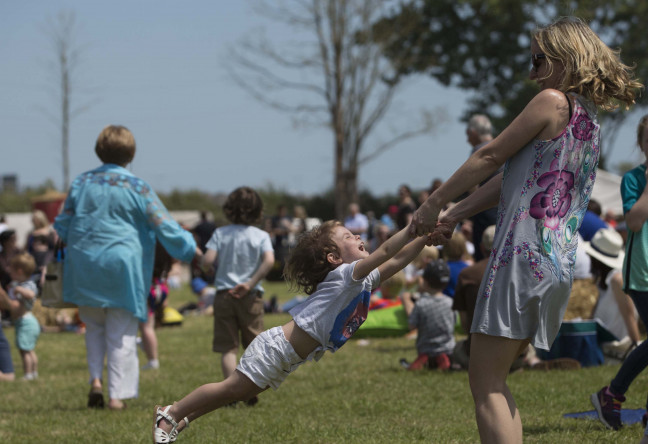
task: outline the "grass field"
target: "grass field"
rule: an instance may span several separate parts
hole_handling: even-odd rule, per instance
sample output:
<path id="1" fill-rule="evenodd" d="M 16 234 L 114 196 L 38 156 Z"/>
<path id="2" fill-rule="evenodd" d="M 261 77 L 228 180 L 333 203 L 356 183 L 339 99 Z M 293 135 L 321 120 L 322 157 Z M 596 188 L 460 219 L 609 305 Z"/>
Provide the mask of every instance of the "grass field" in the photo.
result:
<path id="1" fill-rule="evenodd" d="M 264 391 L 257 406 L 222 409 L 199 419 L 180 435 L 178 443 L 471 443 L 478 442 L 466 372 L 442 374 L 435 371 L 408 373 L 398 365 L 399 357 L 415 358 L 414 341 L 403 338 L 373 339 L 365 347 L 352 340 L 335 354 L 327 354 L 319 363 L 307 363 L 287 379 L 278 391 Z M 140 373 L 140 398 L 128 401 L 128 409 L 120 412 L 88 410 L 85 406 L 88 388 L 83 335 L 69 333 L 43 334 L 36 346 L 40 361 L 39 380 L 24 383 L 18 352 L 12 349 L 17 381 L 0 384 L 0 443 L 149 443 L 154 406 L 177 400 L 199 385 L 221 379 L 219 356 L 211 351 L 211 317 L 188 316 L 182 326 L 159 329 L 161 370 Z M 642 435 L 641 425 L 628 426 L 618 432 L 606 430 L 598 421 L 563 419 L 563 413 L 590 410 L 589 394 L 606 384 L 616 371 L 618 366 L 603 366 L 575 371 L 523 371 L 510 376 L 509 383 L 522 413 L 525 443 L 637 443 Z M 642 375 L 632 384 L 624 408 L 640 408 L 645 404 L 647 376 Z M 178 307 L 194 299 L 187 288 L 171 292 L 170 305 Z M 283 283 L 266 283 L 266 295 L 277 294 L 281 302 L 290 298 Z M 284 323 L 290 318 L 284 314 L 272 314 L 265 317 L 266 328 Z M 14 329 L 6 327 L 5 331 L 13 347 Z"/>

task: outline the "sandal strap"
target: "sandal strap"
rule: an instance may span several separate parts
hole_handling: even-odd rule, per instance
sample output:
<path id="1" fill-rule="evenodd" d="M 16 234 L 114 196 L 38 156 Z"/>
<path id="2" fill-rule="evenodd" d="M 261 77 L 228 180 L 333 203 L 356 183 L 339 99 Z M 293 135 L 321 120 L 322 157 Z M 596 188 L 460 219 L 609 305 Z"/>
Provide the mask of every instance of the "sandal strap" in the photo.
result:
<path id="1" fill-rule="evenodd" d="M 170 410 L 171 405 L 170 405 L 163 409 L 158 408 L 157 413 L 157 417 L 156 424 L 160 424 L 158 423 L 163 419 L 167 420 L 172 426 L 172 429 L 170 433 L 171 434 L 175 431 L 178 426 L 177 422 L 168 414 L 169 408 Z"/>
<path id="2" fill-rule="evenodd" d="M 169 436 L 171 440 L 171 442 L 175 442 L 176 439 L 181 430 L 179 430 L 175 428 L 169 433 Z M 185 426 L 182 430 L 183 430 L 189 427 L 189 421 L 187 417 L 183 418 L 183 419 L 185 422 Z"/>

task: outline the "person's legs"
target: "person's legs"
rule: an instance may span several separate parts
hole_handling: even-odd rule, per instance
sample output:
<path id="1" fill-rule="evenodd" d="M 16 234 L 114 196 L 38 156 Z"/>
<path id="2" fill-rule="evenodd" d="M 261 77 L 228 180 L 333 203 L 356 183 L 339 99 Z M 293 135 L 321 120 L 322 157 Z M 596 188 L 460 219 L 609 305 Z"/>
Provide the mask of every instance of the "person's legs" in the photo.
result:
<path id="1" fill-rule="evenodd" d="M 239 371 L 234 371 L 234 373 L 224 381 L 202 385 L 190 393 L 181 400 L 174 403 L 167 413 L 179 423 L 178 431 L 182 430 L 185 426 L 184 422 L 180 419 L 187 417 L 190 422 L 214 410 L 237 401 L 245 401 L 255 396 L 264 391 Z M 164 430 L 168 433 L 171 429 L 171 424 L 165 420 L 161 420 L 158 427 Z"/>
<path id="2" fill-rule="evenodd" d="M 221 353 L 221 366 L 224 380 L 233 374 L 236 367 L 237 359 L 237 354 L 239 347 L 239 323 L 235 307 L 238 300 L 228 295 L 226 291 L 219 291 L 216 295 L 214 302 L 214 322 L 213 351 Z"/>
<path id="3" fill-rule="evenodd" d="M 30 351 L 32 366 L 32 373 L 36 378 L 38 375 L 38 359 L 37 355 L 33 349 L 32 351 Z"/>
<path id="4" fill-rule="evenodd" d="M 528 343 L 528 340 L 517 340 L 474 333 L 471 337 L 471 349 L 469 369 L 469 378 L 471 390 L 474 398 L 477 423 L 482 443 L 522 443 L 522 426 L 519 412 L 512 395 L 506 383 L 511 365 Z"/>
<path id="5" fill-rule="evenodd" d="M 609 386 L 611 392 L 617 395 L 624 395 L 633 381 L 648 365 L 648 341 L 644 341 L 629 354 Z M 630 295 L 633 301 L 641 319 L 645 325 L 648 325 L 648 292 L 636 292 L 631 290 Z"/>
<path id="6" fill-rule="evenodd" d="M 23 375 L 27 378 L 31 373 L 31 358 L 29 354 L 29 351 L 25 350 L 19 350 L 21 357 L 23 369 Z"/>
<path id="7" fill-rule="evenodd" d="M 606 427 L 616 430 L 622 428 L 621 415 L 621 406 L 625 399 L 625 395 L 630 385 L 634 380 L 648 365 L 648 341 L 644 341 L 629 354 L 621 366 L 611 383 L 589 397 L 598 415 L 599 419 Z M 631 290 L 630 295 L 642 321 L 647 325 L 648 319 L 648 292 L 638 292 Z"/>
<path id="8" fill-rule="evenodd" d="M 138 397 L 138 388 L 139 372 L 136 339 L 138 327 L 138 321 L 132 313 L 122 309 L 106 309 L 107 372 L 108 380 L 109 408 L 117 409 L 124 408 L 121 400 Z"/>
<path id="9" fill-rule="evenodd" d="M 4 334 L 1 324 L 0 326 L 0 381 L 13 381 L 15 378 L 15 376 L 9 342 Z"/>
<path id="10" fill-rule="evenodd" d="M 154 369 L 159 368 L 158 353 L 158 344 L 156 334 L 154 329 L 155 323 L 155 313 L 149 313 L 147 321 L 139 324 L 142 338 L 142 347 L 147 357 L 148 363 L 142 368 L 149 369 Z"/>
<path id="11" fill-rule="evenodd" d="M 102 387 L 102 380 L 104 361 L 106 353 L 106 340 L 105 336 L 106 328 L 106 314 L 105 309 L 90 307 L 79 307 L 79 317 L 86 327 L 85 338 L 86 350 L 88 367 L 90 375 L 90 383 L 94 391 L 101 391 Z"/>

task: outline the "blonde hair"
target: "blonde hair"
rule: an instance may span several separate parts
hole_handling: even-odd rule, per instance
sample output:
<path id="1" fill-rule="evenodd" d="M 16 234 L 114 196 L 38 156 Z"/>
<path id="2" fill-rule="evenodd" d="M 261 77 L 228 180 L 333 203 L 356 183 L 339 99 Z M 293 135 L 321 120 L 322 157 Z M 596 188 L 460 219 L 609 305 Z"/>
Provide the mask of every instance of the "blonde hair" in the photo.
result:
<path id="1" fill-rule="evenodd" d="M 45 213 L 41 210 L 34 210 L 32 213 L 32 217 L 34 224 L 35 228 L 39 229 L 49 227 L 50 223 Z"/>
<path id="2" fill-rule="evenodd" d="M 636 90 L 644 86 L 634 78 L 633 68 L 623 64 L 619 57 L 620 51 L 611 49 L 606 45 L 600 39 L 584 21 L 575 17 L 564 17 L 545 27 L 538 28 L 532 36 L 546 56 L 549 69 L 548 78 L 553 72 L 553 63 L 560 60 L 564 66 L 564 76 L 559 89 L 564 92 L 575 92 L 589 99 L 596 105 L 606 110 L 618 109 L 619 102 L 626 104 L 626 109 L 635 102 Z"/>
<path id="3" fill-rule="evenodd" d="M 382 282 L 380 286 L 382 291 L 382 295 L 384 299 L 396 299 L 400 294 L 405 286 L 406 282 L 406 277 L 404 272 L 400 270 L 389 278 Z"/>
<path id="4" fill-rule="evenodd" d="M 135 154 L 136 146 L 134 138 L 132 134 L 126 127 L 114 125 L 109 125 L 103 129 L 97 139 L 95 147 L 95 151 L 100 160 L 104 163 L 110 163 L 125 166 L 133 160 Z"/>
<path id="5" fill-rule="evenodd" d="M 10 261 L 10 266 L 14 269 L 23 271 L 27 277 L 31 276 L 34 272 L 36 268 L 36 264 L 34 258 L 30 254 L 26 253 L 20 253 L 13 257 Z"/>
<path id="6" fill-rule="evenodd" d="M 645 114 L 640 120 L 637 129 L 637 143 L 640 149 L 642 148 L 641 146 L 641 142 L 643 137 L 644 131 L 648 130 L 648 114 Z"/>
<path id="7" fill-rule="evenodd" d="M 465 236 L 460 232 L 455 232 L 452 236 L 448 243 L 444 246 L 442 250 L 442 254 L 443 258 L 447 261 L 456 261 L 464 259 L 468 253 L 467 254 L 466 240 Z"/>
<path id="8" fill-rule="evenodd" d="M 413 261 L 415 266 L 420 269 L 424 268 L 427 263 L 431 261 L 439 259 L 439 250 L 434 246 L 425 246 L 418 255 Z"/>

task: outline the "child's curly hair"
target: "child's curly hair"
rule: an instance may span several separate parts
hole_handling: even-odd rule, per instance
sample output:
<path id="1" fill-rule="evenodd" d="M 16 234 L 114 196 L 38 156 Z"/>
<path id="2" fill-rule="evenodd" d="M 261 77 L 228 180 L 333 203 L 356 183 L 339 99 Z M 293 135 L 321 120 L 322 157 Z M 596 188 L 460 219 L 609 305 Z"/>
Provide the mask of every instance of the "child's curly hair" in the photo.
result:
<path id="1" fill-rule="evenodd" d="M 223 211 L 227 219 L 234 224 L 249 225 L 254 225 L 260 221 L 263 211 L 263 201 L 257 192 L 253 189 L 247 186 L 243 186 L 236 189 L 229 194 L 223 207 Z"/>
<path id="2" fill-rule="evenodd" d="M 327 254 L 332 253 L 339 256 L 339 250 L 336 243 L 332 239 L 333 230 L 337 227 L 342 225 L 339 221 L 331 220 L 316 227 L 300 236 L 285 265 L 284 276 L 290 283 L 292 288 L 302 289 L 306 294 L 311 295 L 316 289 L 318 284 L 322 282 L 330 271 L 337 267 L 327 260 Z"/>

